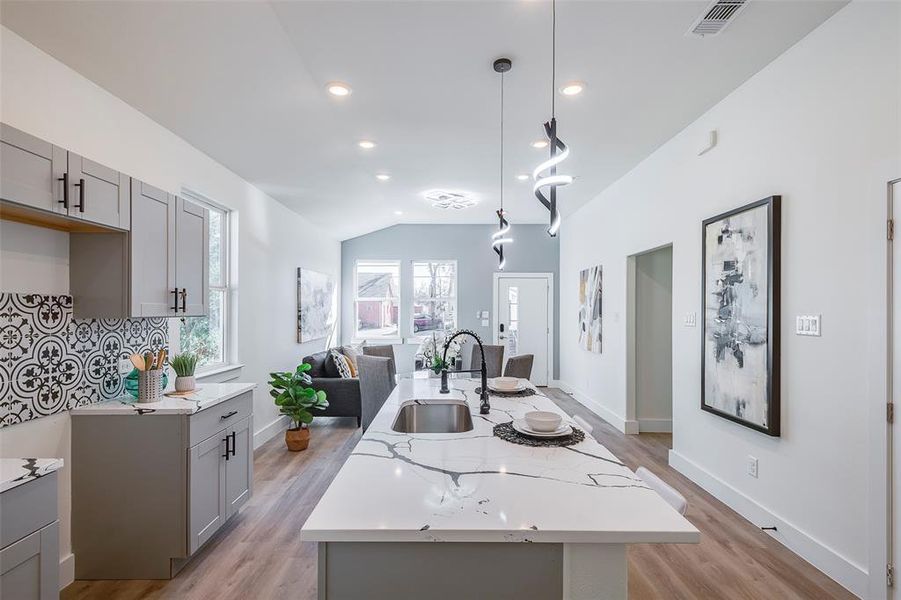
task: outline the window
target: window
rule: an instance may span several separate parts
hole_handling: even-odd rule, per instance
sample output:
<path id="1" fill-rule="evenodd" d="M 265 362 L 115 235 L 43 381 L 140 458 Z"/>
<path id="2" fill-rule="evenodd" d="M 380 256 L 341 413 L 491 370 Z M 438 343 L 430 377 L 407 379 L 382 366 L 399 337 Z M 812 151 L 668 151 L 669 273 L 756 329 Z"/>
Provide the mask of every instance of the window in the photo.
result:
<path id="1" fill-rule="evenodd" d="M 358 260 L 355 266 L 355 336 L 362 339 L 381 338 L 396 338 L 400 336 L 399 328 L 400 298 L 400 261 Z"/>
<path id="2" fill-rule="evenodd" d="M 228 304 L 229 290 L 229 211 L 223 209 L 192 197 L 191 199 L 207 208 L 210 214 L 209 233 L 209 302 L 208 317 L 182 317 L 179 330 L 180 351 L 196 353 L 199 357 L 198 371 L 208 370 L 229 364 L 228 326 L 229 320 Z"/>
<path id="3" fill-rule="evenodd" d="M 456 329 L 456 306 L 457 266 L 456 261 L 413 261 L 413 299 L 412 330 L 414 335 L 434 331 L 448 331 Z"/>

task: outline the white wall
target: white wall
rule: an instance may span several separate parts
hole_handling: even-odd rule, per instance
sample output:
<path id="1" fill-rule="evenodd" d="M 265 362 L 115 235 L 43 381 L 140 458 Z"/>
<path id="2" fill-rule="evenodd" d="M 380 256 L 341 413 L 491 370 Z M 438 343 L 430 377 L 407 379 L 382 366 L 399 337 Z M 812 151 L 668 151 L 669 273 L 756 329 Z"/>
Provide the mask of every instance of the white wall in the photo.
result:
<path id="1" fill-rule="evenodd" d="M 303 356 L 325 345 L 325 340 L 303 345 L 296 344 L 296 268 L 301 265 L 340 277 L 340 243 L 155 122 L 3 27 L 0 31 L 0 117 L 2 121 L 174 193 L 191 188 L 238 213 L 238 277 L 237 282 L 239 361 L 245 365 L 238 379 L 258 383 L 254 398 L 255 444 L 280 431 L 282 424 L 265 388 L 270 370 L 293 369 Z M 4 222 L 1 230 L 0 290 L 68 293 L 68 246 L 65 234 Z M 5 456 L 60 456 L 69 461 L 69 416 L 62 413 L 0 430 L 0 455 Z M 61 473 L 61 556 L 63 560 L 63 584 L 72 579 L 70 525 L 69 466 Z M 183 101 L 175 89 L 172 101 Z"/>
<path id="2" fill-rule="evenodd" d="M 855 1 L 797 44 L 564 222 L 561 235 L 561 323 L 576 323 L 578 269 L 604 264 L 604 354 L 594 355 L 578 349 L 575 326 L 561 330 L 561 377 L 587 405 L 623 428 L 626 412 L 626 306 L 627 255 L 673 243 L 673 355 L 674 445 L 670 462 L 758 525 L 779 525 L 776 537 L 860 596 L 878 597 L 884 594 L 884 559 L 879 550 L 880 523 L 879 438 L 885 399 L 885 257 L 886 181 L 901 174 L 901 58 L 901 3 Z M 782 438 L 772 438 L 700 410 L 700 328 L 682 326 L 685 312 L 700 315 L 701 220 L 773 194 L 783 195 L 782 274 Z M 794 314 L 822 313 L 823 337 L 815 338 L 793 336 Z M 710 129 L 718 129 L 721 143 L 710 153 L 697 157 Z M 759 480 L 746 475 L 747 455 L 759 458 Z"/>
<path id="3" fill-rule="evenodd" d="M 636 367 L 635 388 L 635 415 L 640 431 L 671 431 L 672 423 L 672 247 L 667 247 L 635 257 L 635 301 L 636 305 L 635 342 Z"/>

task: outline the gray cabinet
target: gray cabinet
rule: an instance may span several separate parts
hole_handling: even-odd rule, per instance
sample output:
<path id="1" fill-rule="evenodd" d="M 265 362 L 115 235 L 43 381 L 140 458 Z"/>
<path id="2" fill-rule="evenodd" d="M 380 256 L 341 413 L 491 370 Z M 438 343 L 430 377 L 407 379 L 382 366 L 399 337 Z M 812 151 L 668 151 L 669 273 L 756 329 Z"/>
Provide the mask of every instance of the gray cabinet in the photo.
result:
<path id="1" fill-rule="evenodd" d="M 68 177 L 69 193 L 68 212 L 70 217 L 85 220 L 90 222 L 120 229 L 128 229 L 130 224 L 129 212 L 130 208 L 129 197 L 129 176 L 99 164 L 72 152 L 68 152 Z"/>
<path id="2" fill-rule="evenodd" d="M 41 214 L 52 216 L 60 215 L 70 217 L 72 230 L 80 230 L 78 223 L 127 230 L 130 225 L 128 179 L 126 175 L 2 123 L 0 127 L 0 198 L 14 207 L 26 207 L 40 211 L 32 217 L 18 215 L 18 220 L 40 224 Z M 49 221 L 54 227 L 65 229 L 65 222 Z M 6 212 L 17 212 L 8 205 Z"/>
<path id="3" fill-rule="evenodd" d="M 175 196 L 136 179 L 131 179 L 131 214 L 132 222 L 129 245 L 130 297 L 130 317 L 157 317 L 174 316 L 177 299 L 175 271 L 176 249 L 176 201 Z"/>
<path id="4" fill-rule="evenodd" d="M 15 487 L 0 494 L 0 585 L 0 598 L 14 598 L 18 600 L 47 600 L 59 598 L 59 527 L 57 501 L 57 476 L 55 472 Z"/>
<path id="5" fill-rule="evenodd" d="M 65 150 L 40 139 L 4 124 L 0 124 L 0 196 L 3 200 L 45 211 L 64 214 L 67 212 L 63 204 L 63 179 L 67 167 Z"/>
<path id="6" fill-rule="evenodd" d="M 228 518 L 237 513 L 240 508 L 250 499 L 253 476 L 253 462 L 252 417 L 247 417 L 233 427 L 229 429 L 228 434 L 231 438 L 230 456 L 226 463 L 226 509 Z"/>
<path id="7" fill-rule="evenodd" d="M 175 246 L 176 266 L 176 286 L 179 290 L 179 300 L 180 316 L 201 316 L 207 313 L 208 302 L 209 260 L 209 210 L 196 204 L 179 197 L 176 200 L 176 242 Z"/>

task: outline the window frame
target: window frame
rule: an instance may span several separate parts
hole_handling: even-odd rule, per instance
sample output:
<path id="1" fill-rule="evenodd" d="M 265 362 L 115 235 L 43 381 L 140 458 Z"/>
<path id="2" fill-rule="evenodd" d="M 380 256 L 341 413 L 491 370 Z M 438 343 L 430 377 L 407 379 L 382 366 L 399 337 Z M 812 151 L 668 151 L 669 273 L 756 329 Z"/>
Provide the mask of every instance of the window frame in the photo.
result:
<path id="1" fill-rule="evenodd" d="M 208 297 L 212 297 L 213 292 L 222 292 L 222 361 L 205 364 L 196 368 L 195 376 L 199 377 L 227 370 L 231 367 L 237 366 L 237 341 L 236 337 L 237 305 L 231 301 L 234 293 L 232 283 L 235 277 L 232 272 L 233 260 L 232 254 L 235 247 L 232 238 L 234 227 L 233 221 L 238 216 L 235 211 L 200 194 L 191 190 L 183 189 L 181 194 L 184 198 L 220 215 L 221 226 L 219 260 L 219 280 L 215 285 L 211 278 L 212 269 L 208 269 Z M 180 351 L 181 333 L 181 319 L 176 319 L 178 325 L 176 329 Z M 210 318 L 209 314 L 204 318 Z"/>
<path id="2" fill-rule="evenodd" d="M 402 319 L 403 309 L 402 305 L 403 291 L 402 259 L 355 259 L 353 274 L 353 340 L 396 340 L 402 338 Z M 396 298 L 388 296 L 382 297 L 359 297 L 359 268 L 360 264 L 391 264 L 396 266 L 398 281 Z M 359 330 L 359 304 L 360 300 L 369 301 L 395 301 L 398 314 L 396 333 L 388 335 L 380 334 L 371 334 Z"/>
<path id="3" fill-rule="evenodd" d="M 419 332 L 415 332 L 415 313 L 412 309 L 417 303 L 418 300 L 425 297 L 416 295 L 416 279 L 415 271 L 417 263 L 423 264 L 430 263 L 436 263 L 453 264 L 453 290 L 454 292 L 452 296 L 442 296 L 433 298 L 429 297 L 425 301 L 443 301 L 452 303 L 453 307 L 454 320 L 453 327 L 442 331 L 454 331 L 459 327 L 458 304 L 459 266 L 458 260 L 454 259 L 413 259 L 410 261 L 411 275 L 411 310 L 409 318 L 409 324 L 411 336 L 420 339 L 426 337 L 432 332 L 437 330 L 427 330 Z"/>

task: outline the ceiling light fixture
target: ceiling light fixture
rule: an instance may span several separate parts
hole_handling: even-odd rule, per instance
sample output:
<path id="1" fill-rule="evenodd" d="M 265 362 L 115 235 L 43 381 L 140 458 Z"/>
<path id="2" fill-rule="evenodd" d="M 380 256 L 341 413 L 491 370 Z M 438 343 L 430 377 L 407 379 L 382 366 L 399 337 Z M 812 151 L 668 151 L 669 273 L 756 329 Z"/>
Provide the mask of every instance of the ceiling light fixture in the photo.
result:
<path id="1" fill-rule="evenodd" d="M 477 204 L 476 200 L 471 197 L 464 192 L 458 191 L 451 191 L 439 189 L 431 189 L 422 193 L 423 197 L 431 202 L 433 207 L 443 209 L 451 209 L 458 210 L 468 208 Z"/>
<path id="2" fill-rule="evenodd" d="M 378 173 L 380 174 L 376 174 L 376 179 L 383 182 L 387 181 L 391 179 L 391 175 L 383 173 Z"/>
<path id="3" fill-rule="evenodd" d="M 563 85 L 560 89 L 560 93 L 567 96 L 574 96 L 580 94 L 585 88 L 585 83 L 581 81 L 572 81 Z"/>
<path id="4" fill-rule="evenodd" d="M 376 143 L 370 140 L 362 140 L 358 142 L 358 146 L 363 149 L 369 150 L 375 148 L 376 144 Z"/>
<path id="5" fill-rule="evenodd" d="M 525 174 L 521 174 L 516 176 L 517 180 L 521 181 L 525 181 L 529 179 L 529 175 Z"/>
<path id="6" fill-rule="evenodd" d="M 399 210 L 395 210 L 394 213 L 396 216 L 400 216 L 404 214 L 403 211 Z"/>
<path id="7" fill-rule="evenodd" d="M 334 81 L 327 83 L 326 88 L 329 93 L 334 96 L 339 97 L 344 97 L 348 96 L 352 93 L 352 89 L 348 84 L 338 81 Z"/>
<path id="8" fill-rule="evenodd" d="M 500 174 L 499 178 L 500 184 L 500 208 L 496 211 L 499 221 L 498 230 L 491 235 L 491 247 L 498 256 L 498 270 L 504 270 L 506 260 L 504 254 L 504 246 L 513 242 L 513 238 L 508 235 L 511 228 L 507 220 L 503 205 L 504 197 L 504 74 L 512 69 L 512 61 L 507 58 L 499 58 L 493 62 L 494 71 L 501 75 L 500 94 Z"/>
<path id="9" fill-rule="evenodd" d="M 532 142 L 531 145 L 532 147 L 538 149 L 542 149 L 548 146 L 548 142 L 549 141 L 542 139 Z"/>
<path id="10" fill-rule="evenodd" d="M 552 0 L 552 66 L 551 89 L 551 119 L 543 125 L 550 147 L 550 158 L 537 166 L 532 173 L 534 182 L 533 191 L 537 199 L 550 211 L 550 221 L 547 232 L 551 237 L 555 237 L 560 227 L 560 216 L 557 209 L 557 188 L 570 184 L 572 180 L 572 176 L 557 174 L 557 168 L 569 155 L 569 149 L 563 141 L 557 137 L 557 124 L 555 116 L 556 84 L 556 0 Z M 543 192 L 541 188 L 548 188 L 548 196 Z"/>

